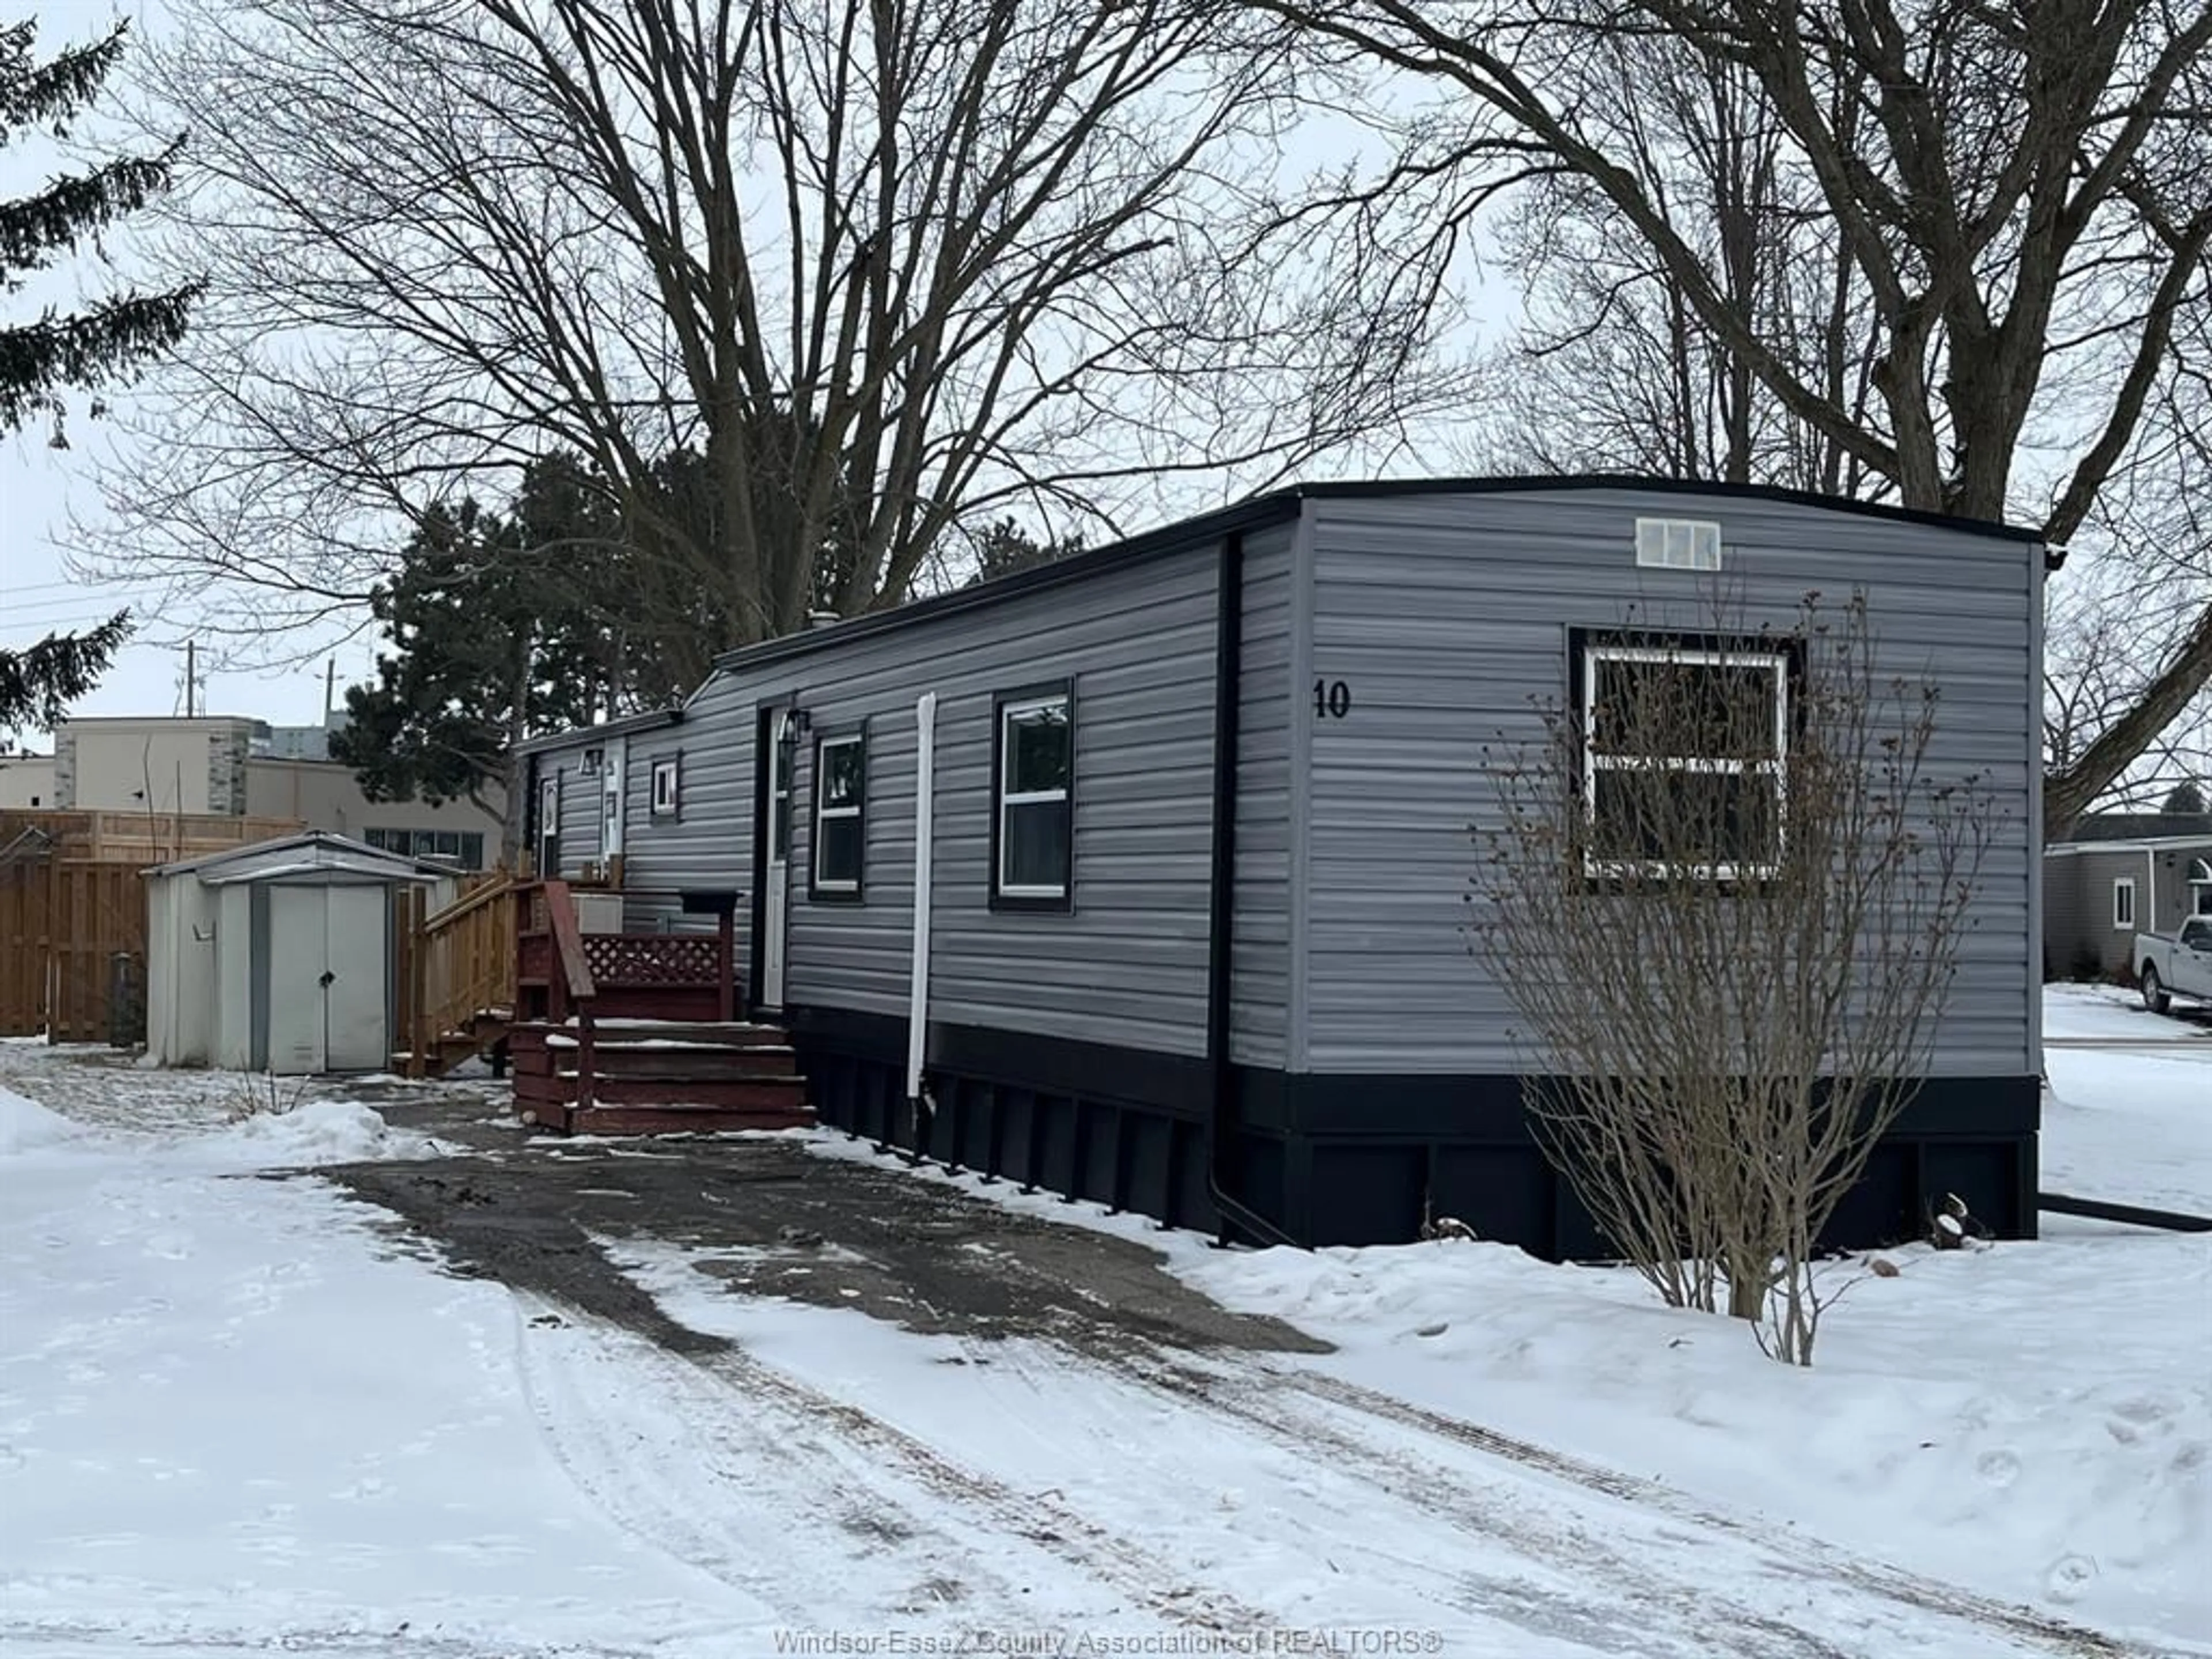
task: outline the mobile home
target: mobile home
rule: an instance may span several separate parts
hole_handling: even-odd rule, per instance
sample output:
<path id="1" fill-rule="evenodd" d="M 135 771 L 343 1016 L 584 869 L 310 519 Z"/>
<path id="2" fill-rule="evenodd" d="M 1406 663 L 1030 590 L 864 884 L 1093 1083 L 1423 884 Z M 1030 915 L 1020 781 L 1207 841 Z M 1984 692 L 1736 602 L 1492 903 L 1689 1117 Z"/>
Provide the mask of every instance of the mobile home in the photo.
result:
<path id="1" fill-rule="evenodd" d="M 1839 1224 L 1864 1242 L 1915 1231 L 1930 1199 L 1954 1191 L 2002 1233 L 2033 1231 L 2039 1060 L 2039 731 L 2042 549 L 2021 532 L 1766 489 L 1611 479 L 1316 485 L 1272 495 L 1067 561 L 730 653 L 680 711 L 532 745 L 533 806 L 555 869 L 576 871 L 618 836 L 632 926 L 691 927 L 674 896 L 685 888 L 736 890 L 748 1006 L 789 1030 L 823 1121 L 979 1170 L 1198 1226 L 1312 1243 L 1405 1240 L 1433 1212 L 1553 1256 L 1591 1248 L 1589 1225 L 1530 1138 L 1508 1002 L 1466 945 L 1462 898 L 1479 856 L 1469 828 L 1496 812 L 1484 746 L 1530 719 L 1531 697 L 1570 697 L 1571 643 L 1625 625 L 1691 627 L 1715 568 L 1751 621 L 1790 626 L 1808 590 L 1865 592 L 1886 666 L 1942 680 L 1941 770 L 1980 775 L 1998 805 L 1968 945 L 1923 1085 Z"/>

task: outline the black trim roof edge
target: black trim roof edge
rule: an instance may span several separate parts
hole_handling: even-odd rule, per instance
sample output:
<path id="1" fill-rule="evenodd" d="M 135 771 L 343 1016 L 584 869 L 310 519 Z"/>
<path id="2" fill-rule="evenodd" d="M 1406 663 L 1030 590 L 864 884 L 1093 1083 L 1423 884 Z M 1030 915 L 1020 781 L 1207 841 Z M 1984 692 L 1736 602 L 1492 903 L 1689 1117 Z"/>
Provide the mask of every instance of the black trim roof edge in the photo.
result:
<path id="1" fill-rule="evenodd" d="M 686 710 L 681 706 L 647 711 L 599 725 L 569 729 L 524 740 L 514 747 L 513 753 L 520 756 L 589 744 L 595 739 L 627 735 L 682 723 Z"/>
<path id="2" fill-rule="evenodd" d="M 1013 596 L 1069 583 L 1207 544 L 1224 536 L 1295 519 L 1306 501 L 1608 489 L 1774 501 L 2041 546 L 2041 533 L 2027 528 L 1775 486 L 1621 474 L 1588 474 L 1323 481 L 1286 487 L 1059 561 L 894 607 L 723 653 L 714 661 L 714 670 L 756 668 L 928 619 L 962 613 Z"/>
<path id="3" fill-rule="evenodd" d="M 1773 485 L 1626 474 L 1591 473 L 1436 478 L 1325 481 L 1296 487 L 1291 493 L 1316 500 L 1423 495 L 1472 495 L 1566 489 L 1631 489 L 1656 493 L 1765 500 L 1936 527 L 2039 546 L 2045 540 L 2039 531 L 2012 525 Z"/>
<path id="4" fill-rule="evenodd" d="M 1192 519 L 1182 520 L 1109 545 L 959 589 L 726 652 L 715 659 L 715 670 L 753 668 L 936 617 L 957 614 L 1017 595 L 1056 586 L 1210 544 L 1228 533 L 1296 518 L 1300 498 L 1294 490 L 1258 496 Z"/>

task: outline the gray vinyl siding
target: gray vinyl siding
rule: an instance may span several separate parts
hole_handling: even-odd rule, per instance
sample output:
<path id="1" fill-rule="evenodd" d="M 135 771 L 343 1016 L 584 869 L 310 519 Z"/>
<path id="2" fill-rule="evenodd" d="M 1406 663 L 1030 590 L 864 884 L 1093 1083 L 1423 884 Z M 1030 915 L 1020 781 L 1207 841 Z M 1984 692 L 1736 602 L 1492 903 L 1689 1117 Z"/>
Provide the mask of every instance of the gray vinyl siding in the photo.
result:
<path id="1" fill-rule="evenodd" d="M 750 699 L 793 698 L 811 719 L 795 781 L 787 997 L 793 1005 L 904 1017 L 908 1010 L 917 742 L 915 702 L 925 690 L 939 693 L 930 1011 L 933 1020 L 1196 1056 L 1205 1054 L 1218 550 L 1210 544 L 908 628 L 878 633 L 730 676 Z M 994 694 L 1067 678 L 1075 682 L 1073 913 L 993 913 L 988 905 Z M 866 722 L 864 901 L 818 902 L 809 898 L 814 739 L 854 730 Z"/>
<path id="2" fill-rule="evenodd" d="M 1297 729 L 1293 662 L 1297 584 L 1294 557 L 1297 528 L 1293 523 L 1248 536 L 1244 553 L 1236 826 L 1237 860 L 1233 904 L 1231 1057 L 1238 1064 L 1283 1070 L 1288 1054 L 1291 994 L 1292 744 Z"/>
<path id="3" fill-rule="evenodd" d="M 2072 979 L 2084 946 L 2095 952 L 2100 970 L 2104 965 L 2103 940 L 2092 937 L 2083 883 L 2084 860 L 2076 854 L 2046 855 L 2043 888 L 2044 929 L 2046 978 Z"/>
<path id="4" fill-rule="evenodd" d="M 545 757 L 547 762 L 557 762 L 561 775 L 560 814 L 560 856 L 562 876 L 574 877 L 600 859 L 604 781 L 600 775 L 586 774 L 580 769 L 584 747 L 604 746 L 599 739 L 591 744 Z"/>
<path id="5" fill-rule="evenodd" d="M 1883 669 L 1908 676 L 1934 672 L 1943 690 L 1933 768 L 1949 776 L 1978 770 L 1997 795 L 1998 826 L 1933 1063 L 1940 1074 L 2033 1071 L 2032 1015 L 2041 955 L 2029 932 L 2038 830 L 2033 807 L 2037 670 L 2033 629 L 2039 551 L 2016 541 L 1766 499 L 1588 489 L 1312 501 L 1306 507 L 1313 543 L 1311 676 L 1348 682 L 1353 701 L 1348 719 L 1316 720 L 1308 698 L 1297 713 L 1311 733 L 1304 961 L 1308 1028 L 1293 1068 L 1339 1073 L 1503 1073 L 1545 1063 L 1511 1036 L 1515 1011 L 1468 951 L 1462 922 L 1479 852 L 1469 826 L 1497 822 L 1482 747 L 1536 734 L 1535 699 L 1565 699 L 1568 629 L 1642 626 L 1710 627 L 1698 577 L 1635 565 L 1632 522 L 1638 515 L 1717 520 L 1723 527 L 1728 584 L 1752 620 L 1787 624 L 1808 589 L 1841 599 L 1853 584 L 1868 589 Z"/>
<path id="6" fill-rule="evenodd" d="M 540 845 L 539 805 L 545 780 L 557 778 L 560 804 L 557 826 L 560 869 L 540 872 L 542 876 L 573 878 L 580 875 L 585 865 L 599 858 L 601 779 L 582 775 L 580 769 L 583 751 L 601 740 L 582 732 L 562 734 L 556 741 L 532 750 L 531 793 L 526 807 L 528 829 L 526 846 L 534 857 Z"/>
<path id="7" fill-rule="evenodd" d="M 752 702 L 729 677 L 717 672 L 693 696 L 680 723 L 630 734 L 627 742 L 624 818 L 625 927 L 635 931 L 714 931 L 714 918 L 682 915 L 678 895 L 684 889 L 731 889 L 743 894 L 736 913 L 737 957 L 741 975 L 750 957 L 749 903 L 752 882 L 753 752 L 757 718 Z M 656 817 L 652 811 L 652 777 L 654 763 L 673 757 L 678 765 L 678 812 Z"/>

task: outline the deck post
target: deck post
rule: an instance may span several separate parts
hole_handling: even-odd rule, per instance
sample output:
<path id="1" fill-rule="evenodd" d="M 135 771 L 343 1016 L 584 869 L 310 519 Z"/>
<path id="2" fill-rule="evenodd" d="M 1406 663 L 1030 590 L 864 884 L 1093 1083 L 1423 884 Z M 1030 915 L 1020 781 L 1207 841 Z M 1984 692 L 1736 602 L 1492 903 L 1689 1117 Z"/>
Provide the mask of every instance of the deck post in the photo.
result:
<path id="1" fill-rule="evenodd" d="M 733 907 L 725 907 L 719 915 L 717 927 L 717 963 L 718 1020 L 726 1024 L 736 1018 L 734 968 L 734 923 Z"/>
<path id="2" fill-rule="evenodd" d="M 595 1096 L 595 1042 L 593 1017 L 588 1007 L 580 1009 L 577 1029 L 578 1054 L 578 1073 L 576 1104 L 579 1109 L 588 1109 L 593 1105 Z"/>
<path id="3" fill-rule="evenodd" d="M 423 890 L 412 884 L 401 889 L 406 939 L 405 994 L 407 999 L 410 1054 L 406 1076 L 417 1079 L 429 1075 L 429 1042 L 434 1034 L 428 1030 L 427 950 L 429 946 L 423 924 L 427 910 Z"/>

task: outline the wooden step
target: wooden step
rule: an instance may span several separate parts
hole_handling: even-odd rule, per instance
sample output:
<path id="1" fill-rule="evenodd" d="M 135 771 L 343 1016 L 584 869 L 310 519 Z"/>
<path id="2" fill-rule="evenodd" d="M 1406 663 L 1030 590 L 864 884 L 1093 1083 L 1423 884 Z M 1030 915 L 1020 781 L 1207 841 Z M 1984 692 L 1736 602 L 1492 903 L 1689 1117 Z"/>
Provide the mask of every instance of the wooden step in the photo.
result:
<path id="1" fill-rule="evenodd" d="M 735 1108 L 685 1105 L 596 1105 L 587 1108 L 560 1104 L 532 1106 L 521 1113 L 525 1121 L 559 1133 L 615 1136 L 721 1133 L 741 1130 L 781 1130 L 812 1127 L 817 1121 L 811 1109 L 802 1105 L 790 1108 Z"/>
<path id="2" fill-rule="evenodd" d="M 593 1079 L 594 1104 L 672 1106 L 693 1104 L 737 1109 L 788 1109 L 805 1108 L 806 1089 L 804 1079 L 794 1076 L 758 1078 L 665 1079 L 601 1076 Z M 549 1074 L 517 1073 L 513 1082 L 517 1105 L 572 1105 L 578 1099 L 580 1081 L 574 1073 Z"/>
<path id="3" fill-rule="evenodd" d="M 596 1018 L 592 1030 L 597 1047 L 679 1044 L 688 1047 L 741 1048 L 788 1047 L 788 1034 L 781 1027 L 755 1023 L 623 1018 Z M 576 1025 L 527 1022 L 516 1024 L 511 1030 L 518 1043 L 536 1042 L 562 1046 L 577 1042 L 579 1029 Z"/>
<path id="4" fill-rule="evenodd" d="M 794 1079 L 798 1076 L 793 1052 L 787 1047 L 726 1048 L 705 1046 L 682 1048 L 629 1048 L 599 1045 L 593 1049 L 593 1073 L 600 1078 L 709 1080 L 747 1078 Z M 553 1048 L 539 1051 L 552 1073 L 574 1076 L 579 1072 L 581 1050 L 578 1048 Z"/>

